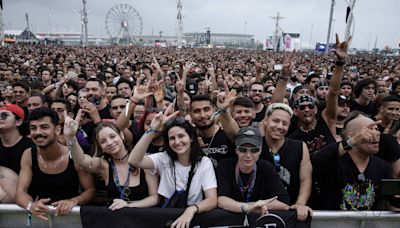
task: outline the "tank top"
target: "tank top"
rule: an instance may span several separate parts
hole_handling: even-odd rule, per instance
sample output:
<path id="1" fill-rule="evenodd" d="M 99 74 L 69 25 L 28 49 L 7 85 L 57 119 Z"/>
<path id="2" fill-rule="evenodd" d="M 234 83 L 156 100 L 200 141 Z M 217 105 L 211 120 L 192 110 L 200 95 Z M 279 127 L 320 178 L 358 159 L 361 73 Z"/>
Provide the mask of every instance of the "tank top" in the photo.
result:
<path id="1" fill-rule="evenodd" d="M 37 195 L 39 199 L 45 198 L 49 198 L 52 200 L 48 203 L 50 204 L 57 201 L 65 199 L 69 199 L 79 195 L 79 180 L 78 175 L 75 169 L 73 160 L 69 157 L 67 168 L 63 172 L 56 174 L 48 174 L 41 171 L 39 167 L 37 156 L 37 149 L 34 145 L 31 150 L 32 160 L 32 179 L 31 184 L 29 189 L 29 193 L 34 200 Z"/>
<path id="2" fill-rule="evenodd" d="M 145 174 L 143 170 L 140 170 L 140 181 L 139 185 L 133 187 L 129 187 L 130 193 L 127 197 L 124 198 L 124 200 L 129 201 L 134 201 L 141 200 L 147 197 L 148 197 L 148 188 L 147 183 L 145 178 Z M 107 186 L 106 186 L 109 197 L 113 199 L 119 199 L 121 195 L 121 193 L 115 184 L 114 179 L 114 175 L 110 160 L 109 162 L 108 160 L 109 168 L 109 181 Z M 125 183 L 125 179 L 124 182 L 119 184 L 122 189 L 123 188 Z"/>

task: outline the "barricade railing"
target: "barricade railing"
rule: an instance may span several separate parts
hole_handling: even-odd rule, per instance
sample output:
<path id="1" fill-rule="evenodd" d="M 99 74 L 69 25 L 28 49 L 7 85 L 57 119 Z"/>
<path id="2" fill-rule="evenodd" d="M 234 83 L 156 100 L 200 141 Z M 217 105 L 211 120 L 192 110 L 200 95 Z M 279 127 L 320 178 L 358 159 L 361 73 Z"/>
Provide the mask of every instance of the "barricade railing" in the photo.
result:
<path id="1" fill-rule="evenodd" d="M 400 227 L 400 213 L 388 211 L 314 211 L 311 224 L 311 227 L 321 227 L 326 228 L 347 227 L 351 228 L 355 227 L 360 228 L 382 227 L 387 228 L 396 228 Z M 14 204 L 0 204 L 0 227 L 14 228 L 27 227 L 27 221 L 28 215 L 25 210 Z M 82 227 L 82 224 L 80 216 L 80 207 L 76 206 L 68 216 L 58 216 L 50 215 L 48 221 L 44 221 L 34 218 L 32 220 L 32 227 Z"/>

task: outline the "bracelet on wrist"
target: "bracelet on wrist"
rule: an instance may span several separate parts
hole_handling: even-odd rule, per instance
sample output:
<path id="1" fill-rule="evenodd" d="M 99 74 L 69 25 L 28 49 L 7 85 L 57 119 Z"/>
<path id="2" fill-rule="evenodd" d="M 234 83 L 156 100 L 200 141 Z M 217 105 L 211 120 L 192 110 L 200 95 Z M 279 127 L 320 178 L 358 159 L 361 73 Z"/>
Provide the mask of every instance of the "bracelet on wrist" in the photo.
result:
<path id="1" fill-rule="evenodd" d="M 199 208 L 197 204 L 194 204 L 190 206 L 194 206 L 196 209 L 195 215 L 196 214 L 200 213 L 199 212 Z"/>
<path id="2" fill-rule="evenodd" d="M 241 210 L 243 214 L 248 214 L 249 212 L 247 205 L 244 203 L 242 203 L 241 206 Z"/>
<path id="3" fill-rule="evenodd" d="M 31 213 L 31 209 L 32 207 L 33 201 L 29 201 L 27 207 L 25 209 L 30 213 Z"/>
<path id="4" fill-rule="evenodd" d="M 160 133 L 158 132 L 160 131 L 156 130 L 149 128 L 151 129 L 149 129 L 144 133 L 147 134 L 155 134 Z"/>

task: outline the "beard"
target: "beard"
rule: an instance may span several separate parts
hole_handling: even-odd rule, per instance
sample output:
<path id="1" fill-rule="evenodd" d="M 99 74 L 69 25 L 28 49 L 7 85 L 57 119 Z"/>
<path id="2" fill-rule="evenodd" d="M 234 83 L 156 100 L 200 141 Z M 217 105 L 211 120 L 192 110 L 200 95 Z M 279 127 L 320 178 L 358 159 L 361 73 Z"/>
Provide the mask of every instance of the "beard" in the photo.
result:
<path id="1" fill-rule="evenodd" d="M 203 125 L 201 125 L 195 124 L 196 128 L 201 129 L 199 130 L 204 130 L 208 129 L 214 125 L 214 121 L 209 121 L 211 122 Z"/>

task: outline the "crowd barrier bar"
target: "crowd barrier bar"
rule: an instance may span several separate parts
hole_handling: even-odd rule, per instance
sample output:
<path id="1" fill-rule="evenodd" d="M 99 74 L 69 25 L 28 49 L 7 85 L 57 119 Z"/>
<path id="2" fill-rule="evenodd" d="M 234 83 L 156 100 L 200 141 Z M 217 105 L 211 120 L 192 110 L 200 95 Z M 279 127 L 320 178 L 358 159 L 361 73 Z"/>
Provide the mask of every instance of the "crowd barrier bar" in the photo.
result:
<path id="1" fill-rule="evenodd" d="M 351 227 L 349 228 L 356 227 L 360 228 L 363 227 L 380 227 L 389 228 L 400 227 L 400 213 L 388 211 L 314 211 L 312 219 L 311 227 Z M 25 210 L 14 204 L 0 204 L 0 227 L 7 227 L 11 228 L 18 227 L 26 227 L 27 213 Z M 78 205 L 72 209 L 71 213 L 67 216 L 58 217 L 52 216 L 49 218 L 50 223 L 34 219 L 33 227 L 82 227 L 80 216 L 80 207 Z M 53 223 L 58 225 L 53 226 Z"/>

